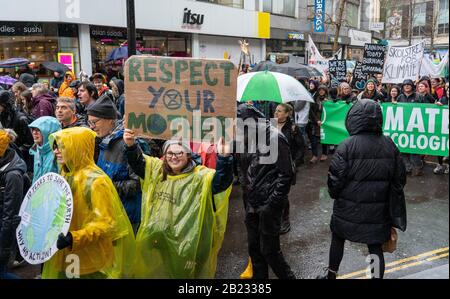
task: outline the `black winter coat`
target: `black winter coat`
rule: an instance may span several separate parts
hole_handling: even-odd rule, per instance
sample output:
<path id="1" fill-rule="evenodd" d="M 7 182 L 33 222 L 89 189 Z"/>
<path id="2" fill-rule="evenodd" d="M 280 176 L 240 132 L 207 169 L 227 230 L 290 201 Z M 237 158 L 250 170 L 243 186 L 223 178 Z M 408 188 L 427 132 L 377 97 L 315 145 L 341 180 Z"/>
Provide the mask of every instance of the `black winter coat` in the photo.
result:
<path id="1" fill-rule="evenodd" d="M 0 158 L 0 264 L 5 265 L 10 258 L 13 251 L 15 240 L 15 231 L 17 226 L 20 222 L 20 217 L 18 216 L 23 197 L 24 197 L 23 190 L 24 178 L 27 168 L 25 163 L 14 150 L 8 148 L 4 156 Z"/>
<path id="2" fill-rule="evenodd" d="M 352 107 L 347 116 L 346 126 L 351 136 L 339 145 L 332 159 L 328 176 L 328 185 L 330 196 L 335 199 L 331 224 L 331 230 L 338 235 L 347 240 L 367 244 L 383 244 L 389 239 L 392 226 L 399 226 L 402 230 L 406 229 L 406 212 L 403 188 L 406 183 L 406 171 L 398 149 L 391 139 L 382 134 L 382 114 L 380 105 L 371 100 L 360 100 Z"/>
<path id="3" fill-rule="evenodd" d="M 282 208 L 289 194 L 294 174 L 294 169 L 288 139 L 272 126 L 266 123 L 266 140 L 270 140 L 271 145 L 278 140 L 278 152 L 264 154 L 257 149 L 252 151 L 246 147 L 245 153 L 237 155 L 240 183 L 241 183 L 246 201 L 246 208 L 250 207 L 257 210 L 269 205 L 275 208 Z M 271 163 L 263 164 L 270 161 L 264 161 L 270 154 L 275 158 Z"/>
<path id="4" fill-rule="evenodd" d="M 289 144 L 292 157 L 294 161 L 305 151 L 305 143 L 303 138 L 299 129 L 292 120 L 293 119 L 289 118 L 288 119 L 282 128 L 281 131 L 283 134 L 287 139 Z"/>

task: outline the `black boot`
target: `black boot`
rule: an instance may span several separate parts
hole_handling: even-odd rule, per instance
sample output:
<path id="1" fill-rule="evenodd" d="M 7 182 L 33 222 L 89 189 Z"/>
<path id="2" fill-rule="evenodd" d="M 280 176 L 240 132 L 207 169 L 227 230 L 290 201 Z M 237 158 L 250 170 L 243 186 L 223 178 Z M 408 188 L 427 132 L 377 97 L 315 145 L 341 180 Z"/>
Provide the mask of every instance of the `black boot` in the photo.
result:
<path id="1" fill-rule="evenodd" d="M 329 269 L 330 268 L 325 268 L 324 271 L 325 273 L 322 275 L 317 276 L 316 279 L 336 279 L 337 272 L 334 271 Z"/>

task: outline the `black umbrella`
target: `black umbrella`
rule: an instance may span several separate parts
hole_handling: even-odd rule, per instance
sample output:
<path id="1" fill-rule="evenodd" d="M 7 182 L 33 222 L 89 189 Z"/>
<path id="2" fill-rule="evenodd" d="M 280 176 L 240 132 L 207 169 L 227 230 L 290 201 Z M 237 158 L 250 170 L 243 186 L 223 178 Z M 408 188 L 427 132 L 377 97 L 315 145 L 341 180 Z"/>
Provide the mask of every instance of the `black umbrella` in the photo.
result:
<path id="1" fill-rule="evenodd" d="M 47 61 L 42 63 L 42 66 L 47 69 L 54 72 L 59 72 L 57 73 L 63 74 L 71 69 L 67 66 L 58 62 L 52 61 Z"/>
<path id="2" fill-rule="evenodd" d="M 277 64 L 270 61 L 263 61 L 256 66 L 253 70 L 256 71 L 262 71 L 267 70 L 275 72 L 283 73 L 295 77 L 304 77 L 308 78 L 312 77 L 321 76 L 323 75 L 318 71 L 312 67 L 296 63 L 291 62 L 282 64 Z"/>

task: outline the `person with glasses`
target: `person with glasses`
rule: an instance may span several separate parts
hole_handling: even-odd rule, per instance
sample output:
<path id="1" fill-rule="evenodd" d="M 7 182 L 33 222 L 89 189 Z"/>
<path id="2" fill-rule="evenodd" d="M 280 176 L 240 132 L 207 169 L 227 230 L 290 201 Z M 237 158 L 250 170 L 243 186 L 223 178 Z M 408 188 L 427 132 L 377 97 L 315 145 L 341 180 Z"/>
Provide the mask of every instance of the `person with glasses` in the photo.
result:
<path id="1" fill-rule="evenodd" d="M 59 234 L 56 246 L 58 250 L 52 258 L 43 265 L 42 279 L 65 279 L 69 278 L 94 279 L 119 278 L 130 278 L 134 259 L 135 243 L 131 225 L 117 193 L 111 180 L 94 162 L 94 151 L 96 134 L 88 128 L 76 127 L 59 131 L 50 135 L 49 142 L 61 170 L 61 174 L 69 184 L 73 195 L 73 215 L 68 234 Z M 69 257 L 77 257 L 77 267 L 74 267 L 74 271 L 67 271 Z M 69 273 L 73 277 L 68 277 Z"/>
<path id="2" fill-rule="evenodd" d="M 122 120 L 118 120 L 118 113 L 114 104 L 107 95 L 103 95 L 97 101 L 87 108 L 88 122 L 89 127 L 97 134 L 98 146 L 98 156 L 96 163 L 111 179 L 115 186 L 135 232 L 136 233 L 139 226 L 141 214 L 141 198 L 142 196 L 139 178 L 129 167 L 125 156 L 123 135 L 124 129 Z"/>
<path id="3" fill-rule="evenodd" d="M 126 154 L 129 164 L 135 173 L 141 178 L 143 195 L 142 200 L 142 213 L 141 224 L 136 239 L 137 246 L 135 276 L 141 278 L 212 279 L 215 275 L 218 253 L 222 243 L 225 231 L 228 211 L 228 201 L 233 180 L 232 159 L 228 148 L 221 139 L 217 147 L 219 152 L 216 170 L 210 169 L 204 166 L 196 165 L 192 158 L 192 152 L 189 145 L 177 140 L 166 141 L 163 147 L 163 159 L 145 156 L 136 144 L 134 131 L 126 129 L 123 136 L 126 146 Z"/>

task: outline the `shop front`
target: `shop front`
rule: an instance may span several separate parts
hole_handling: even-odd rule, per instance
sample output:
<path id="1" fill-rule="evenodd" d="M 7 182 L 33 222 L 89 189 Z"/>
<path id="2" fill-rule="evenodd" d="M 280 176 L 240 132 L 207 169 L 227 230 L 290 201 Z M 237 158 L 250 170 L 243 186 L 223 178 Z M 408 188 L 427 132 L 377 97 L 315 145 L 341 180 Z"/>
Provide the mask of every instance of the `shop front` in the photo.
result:
<path id="1" fill-rule="evenodd" d="M 350 44 L 347 48 L 346 54 L 346 58 L 349 60 L 358 61 L 362 61 L 364 53 L 364 45 L 372 43 L 372 34 L 368 32 L 360 31 L 352 29 L 350 29 L 348 34 L 350 39 Z"/>
<path id="2" fill-rule="evenodd" d="M 35 22 L 0 22 L 0 60 L 15 58 L 27 58 L 30 62 L 29 66 L 33 72 L 41 78 L 51 77 L 52 73 L 42 67 L 42 63 L 46 61 L 58 61 L 58 53 L 68 53 L 73 55 L 73 64 L 75 73 L 79 72 L 80 66 L 78 38 L 78 26 L 71 24 L 45 23 Z M 20 68 L 9 68 L 1 69 L 0 67 L 0 72 L 4 74 L 8 73 L 13 76 L 20 72 Z"/>
<path id="3" fill-rule="evenodd" d="M 296 57 L 296 63 L 305 63 L 305 50 L 306 44 L 307 34 L 300 32 L 277 29 L 272 28 L 271 33 L 271 39 L 266 41 L 266 51 L 268 55 L 275 53 L 281 53 L 292 54 L 293 57 Z"/>
<path id="4" fill-rule="evenodd" d="M 127 29 L 114 27 L 90 26 L 91 49 L 93 72 L 99 72 L 108 74 L 112 72 L 114 73 L 122 71 L 123 63 L 123 59 L 110 60 L 110 54 L 119 48 L 127 45 Z M 136 48 L 139 53 L 160 56 L 183 57 L 191 57 L 191 34 L 171 32 L 144 30 L 138 29 L 136 33 Z"/>

